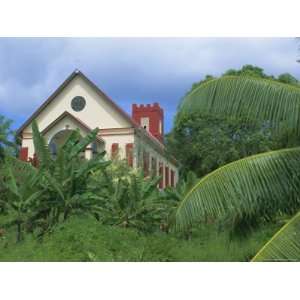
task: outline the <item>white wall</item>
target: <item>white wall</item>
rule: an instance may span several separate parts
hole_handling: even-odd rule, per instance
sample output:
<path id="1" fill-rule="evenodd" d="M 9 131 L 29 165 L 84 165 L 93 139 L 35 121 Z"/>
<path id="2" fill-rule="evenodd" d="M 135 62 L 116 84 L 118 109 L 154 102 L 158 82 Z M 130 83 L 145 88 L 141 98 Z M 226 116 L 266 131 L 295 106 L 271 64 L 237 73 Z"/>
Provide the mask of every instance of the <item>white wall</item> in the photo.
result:
<path id="1" fill-rule="evenodd" d="M 111 158 L 111 152 L 112 144 L 114 143 L 118 143 L 119 145 L 119 152 L 118 154 L 121 159 L 126 158 L 126 144 L 130 143 L 134 143 L 134 134 L 130 134 L 126 135 L 115 135 L 101 136 L 102 138 L 105 142 L 105 149 L 107 153 L 108 158 Z"/>
<path id="2" fill-rule="evenodd" d="M 66 111 L 70 112 L 75 117 L 83 121 L 86 125 L 92 129 L 97 127 L 102 128 L 118 128 L 131 127 L 131 124 L 109 103 L 104 99 L 84 80 L 81 77 L 77 76 L 52 100 L 36 118 L 40 131 L 42 131 Z M 22 147 L 28 147 L 29 157 L 32 157 L 34 153 L 34 148 L 32 138 L 32 129 L 30 123 L 23 131 L 23 136 L 25 137 L 22 142 Z M 83 96 L 86 101 L 86 106 L 82 111 L 78 112 L 74 111 L 71 107 L 71 101 L 76 96 Z M 53 134 L 58 130 L 55 126 L 46 136 Z M 64 127 L 66 122 L 71 122 L 64 120 L 58 123 L 60 127 Z M 75 128 L 80 127 L 79 124 L 73 124 Z M 110 144 L 110 139 L 108 137 L 109 142 Z M 108 143 L 107 147 L 110 147 Z"/>
<path id="3" fill-rule="evenodd" d="M 73 116 L 77 118 L 92 129 L 98 127 L 107 133 L 100 134 L 105 143 L 105 149 L 110 159 L 112 143 L 119 143 L 119 154 L 120 158 L 126 158 L 126 144 L 133 143 L 137 146 L 142 143 L 147 151 L 150 155 L 150 165 L 152 156 L 156 158 L 158 164 L 163 161 L 165 173 L 165 166 L 168 166 L 170 171 L 174 169 L 175 175 L 175 184 L 178 180 L 178 171 L 175 165 L 171 163 L 151 146 L 145 143 L 146 139 L 138 137 L 131 128 L 131 123 L 125 118 L 109 103 L 97 94 L 93 88 L 85 81 L 80 77 L 75 77 L 48 105 L 36 118 L 40 131 L 42 131 L 66 111 L 70 112 Z M 58 132 L 66 128 L 67 124 L 71 129 L 79 128 L 83 136 L 86 134 L 86 129 L 71 118 L 65 117 L 46 133 L 45 136 L 48 142 Z M 31 124 L 23 131 L 22 147 L 28 147 L 29 153 L 29 157 L 32 157 L 34 153 Z M 86 106 L 82 111 L 78 112 L 74 111 L 71 107 L 71 101 L 76 96 L 83 96 L 86 101 Z M 134 168 L 136 165 L 136 158 L 134 158 Z M 115 130 L 118 128 L 124 128 L 121 130 Z M 170 181 L 171 175 L 168 176 Z M 159 170 L 158 165 L 156 170 Z M 113 128 L 112 130 L 105 130 Z"/>
<path id="4" fill-rule="evenodd" d="M 174 164 L 169 161 L 162 155 L 151 146 L 147 143 L 145 142 L 145 138 L 136 135 L 135 138 L 135 166 L 137 163 L 137 158 L 138 160 L 137 153 L 138 147 L 139 147 L 149 153 L 150 157 L 149 162 L 149 166 L 151 170 L 151 157 L 152 157 L 156 158 L 156 162 L 157 164 L 156 168 L 157 172 L 157 175 L 159 175 L 159 162 L 163 163 L 163 173 L 164 171 L 163 177 L 164 181 L 163 182 L 163 187 L 167 186 L 166 185 L 166 180 L 165 167 L 169 167 L 169 184 L 171 184 L 171 170 L 175 171 L 174 172 L 174 181 L 175 185 L 177 184 L 178 180 L 178 169 Z"/>
<path id="5" fill-rule="evenodd" d="M 44 136 L 48 144 L 54 136 L 54 135 L 63 130 L 68 129 L 72 130 L 79 129 L 81 136 L 85 136 L 88 133 L 86 129 L 80 124 L 70 117 L 68 116 L 66 116 L 56 124 L 50 130 L 46 132 Z"/>
<path id="6" fill-rule="evenodd" d="M 85 81 L 80 77 L 75 77 L 47 106 L 36 118 L 40 131 L 44 129 L 56 119 L 65 111 L 67 111 L 84 122 L 89 127 L 93 129 L 97 127 L 102 128 L 116 128 L 131 127 L 131 124 L 109 103 L 105 100 Z M 85 108 L 79 112 L 74 111 L 71 107 L 71 101 L 76 96 L 81 96 L 85 98 L 86 102 Z M 24 132 L 31 132 L 31 124 L 24 129 Z"/>

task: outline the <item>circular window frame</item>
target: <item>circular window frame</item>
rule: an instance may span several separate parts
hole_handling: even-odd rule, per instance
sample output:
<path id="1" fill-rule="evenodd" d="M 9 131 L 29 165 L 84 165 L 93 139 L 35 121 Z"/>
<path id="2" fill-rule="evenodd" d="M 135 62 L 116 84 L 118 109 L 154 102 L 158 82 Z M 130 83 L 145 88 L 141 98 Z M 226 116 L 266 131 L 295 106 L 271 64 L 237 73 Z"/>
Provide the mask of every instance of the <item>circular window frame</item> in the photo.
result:
<path id="1" fill-rule="evenodd" d="M 84 109 L 86 105 L 86 101 L 84 97 L 80 96 L 75 96 L 71 101 L 71 107 L 75 112 L 79 112 L 83 110 Z"/>

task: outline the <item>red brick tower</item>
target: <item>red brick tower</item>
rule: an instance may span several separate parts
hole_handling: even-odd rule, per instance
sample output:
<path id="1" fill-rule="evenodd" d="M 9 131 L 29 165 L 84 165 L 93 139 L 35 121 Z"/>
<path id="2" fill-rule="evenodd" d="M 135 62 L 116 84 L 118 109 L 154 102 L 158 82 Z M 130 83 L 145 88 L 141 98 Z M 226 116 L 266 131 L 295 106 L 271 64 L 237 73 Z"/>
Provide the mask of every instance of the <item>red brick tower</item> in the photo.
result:
<path id="1" fill-rule="evenodd" d="M 163 109 L 159 106 L 158 102 L 153 104 L 141 105 L 132 104 L 132 118 L 139 124 L 149 132 L 156 138 L 161 142 L 163 143 L 164 131 L 164 116 Z"/>

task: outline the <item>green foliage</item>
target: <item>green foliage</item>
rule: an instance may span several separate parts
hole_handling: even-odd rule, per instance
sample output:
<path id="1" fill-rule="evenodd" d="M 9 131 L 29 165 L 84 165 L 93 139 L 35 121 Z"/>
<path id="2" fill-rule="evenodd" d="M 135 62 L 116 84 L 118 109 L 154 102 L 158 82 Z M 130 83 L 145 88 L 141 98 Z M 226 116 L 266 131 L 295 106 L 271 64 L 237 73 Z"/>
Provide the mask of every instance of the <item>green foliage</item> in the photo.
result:
<path id="1" fill-rule="evenodd" d="M 204 177 L 193 187 L 180 204 L 176 213 L 176 225 L 180 230 L 192 225 L 196 221 L 206 222 L 208 220 L 225 220 L 233 222 L 238 218 L 244 218 L 248 216 L 259 216 L 268 218 L 279 213 L 292 212 L 300 208 L 300 200 L 298 196 L 299 192 L 300 148 L 287 149 L 269 152 L 248 157 L 231 163 L 218 169 Z"/>
<path id="2" fill-rule="evenodd" d="M 214 227 L 205 227 L 199 230 L 197 235 L 189 240 L 184 240 L 173 235 L 161 233 L 149 234 L 145 235 L 133 229 L 102 225 L 93 218 L 82 216 L 72 217 L 65 222 L 57 225 L 51 234 L 46 234 L 43 241 L 36 240 L 34 236 L 27 234 L 25 240 L 15 245 L 14 234 L 9 231 L 5 232 L 4 236 L 0 237 L 0 261 L 112 261 L 134 261 L 160 261 L 164 262 L 171 261 L 248 261 L 257 251 L 272 235 L 277 230 L 278 225 L 270 224 L 253 233 L 246 241 L 230 241 L 226 232 L 217 232 Z"/>
<path id="3" fill-rule="evenodd" d="M 272 132 L 271 128 L 262 122 L 252 121 L 247 121 L 241 117 L 237 119 L 219 116 L 207 115 L 200 112 L 193 112 L 189 113 L 181 113 L 177 118 L 172 131 L 166 138 L 167 142 L 168 151 L 174 155 L 181 164 L 182 176 L 190 170 L 194 172 L 200 177 L 205 175 L 221 166 L 244 157 L 255 154 L 285 147 L 293 143 L 287 140 L 288 132 L 283 132 L 279 135 Z M 300 143 L 297 139 L 294 144 Z"/>
<path id="4" fill-rule="evenodd" d="M 183 200 L 190 190 L 196 183 L 198 180 L 197 176 L 191 171 L 189 171 L 186 176 L 186 178 L 184 178 L 184 176 L 181 177 L 175 188 L 171 187 L 167 187 L 163 192 L 163 197 L 168 205 L 168 210 L 166 210 L 166 213 L 164 225 L 164 230 L 168 232 L 170 228 L 174 227 L 175 221 L 175 213 L 178 207 L 178 206 Z M 185 237 L 189 237 L 189 231 L 188 229 L 185 233 Z"/>
<path id="5" fill-rule="evenodd" d="M 78 131 L 74 131 L 68 138 L 63 146 L 59 148 L 57 158 L 52 158 L 43 137 L 39 132 L 37 126 L 34 121 L 33 126 L 33 135 L 39 166 L 38 170 L 40 182 L 47 190 L 48 198 L 44 205 L 45 206 L 43 219 L 47 218 L 46 227 L 59 221 L 60 215 L 65 220 L 73 213 L 80 211 L 92 211 L 95 207 L 94 195 L 89 192 L 88 186 L 90 175 L 95 171 L 107 167 L 110 162 L 104 160 L 105 152 L 99 153 L 96 157 L 89 161 L 81 158 L 80 154 L 88 145 L 94 141 L 99 130 L 96 129 L 82 139 Z"/>
<path id="6" fill-rule="evenodd" d="M 265 74 L 263 69 L 249 65 L 245 65 L 239 70 L 229 69 L 220 79 L 209 76 L 193 86 L 191 90 L 183 99 L 178 109 L 174 126 L 171 132 L 166 138 L 168 150 L 181 164 L 181 170 L 183 175 L 190 170 L 194 171 L 200 177 L 207 174 L 219 167 L 238 159 L 262 152 L 295 146 L 299 146 L 300 110 L 300 88 L 291 75 L 283 74 L 276 78 Z"/>
<path id="7" fill-rule="evenodd" d="M 174 200 L 178 202 L 181 202 L 186 195 L 195 184 L 197 183 L 198 179 L 195 173 L 191 171 L 190 170 L 187 174 L 186 179 L 182 176 L 177 184 L 175 188 L 169 187 L 167 187 L 164 191 L 166 199 L 167 198 Z"/>
<path id="8" fill-rule="evenodd" d="M 144 232 L 152 232 L 158 229 L 163 220 L 163 214 L 166 204 L 162 200 L 162 196 L 157 187 L 160 177 L 145 177 L 142 171 L 133 169 L 127 166 L 126 161 L 114 160 L 109 167 L 94 174 L 90 187 L 94 194 L 97 195 L 98 202 L 97 217 L 103 224 L 115 225 L 123 227 L 130 227 L 135 228 Z M 103 186 L 100 191 L 99 186 Z"/>
<path id="9" fill-rule="evenodd" d="M 71 215 L 86 213 L 95 217 L 102 223 L 116 226 L 134 228 L 144 232 L 150 232 L 159 231 L 162 225 L 166 221 L 169 209 L 169 203 L 163 200 L 163 194 L 159 191 L 157 186 L 160 178 L 145 177 L 142 171 L 129 168 L 126 161 L 114 160 L 112 164 L 104 159 L 105 152 L 100 153 L 92 159 L 87 161 L 81 157 L 81 152 L 96 139 L 98 128 L 83 138 L 76 130 L 71 133 L 64 144 L 58 150 L 56 157 L 52 157 L 47 145 L 35 122 L 33 122 L 33 137 L 35 147 L 37 168 L 13 158 L 7 159 L 7 167 L 5 171 L 8 175 L 3 178 L 4 184 L 5 199 L 1 203 L 2 210 L 11 218 L 16 214 L 13 224 L 18 224 L 18 241 L 22 233 L 29 228 L 40 237 L 44 236 L 46 232 L 51 232 L 56 224 L 66 221 Z M 16 203 L 20 203 L 24 215 L 20 216 L 20 210 Z"/>
<path id="10" fill-rule="evenodd" d="M 13 137 L 14 134 L 12 130 L 10 129 L 11 123 L 11 121 L 6 119 L 4 116 L 0 115 L 0 161 L 4 160 L 5 152 L 9 152 L 13 151 L 16 147 L 15 143 L 9 140 Z"/>
<path id="11" fill-rule="evenodd" d="M 279 83 L 271 80 L 252 77 L 245 77 L 227 76 L 216 80 L 212 80 L 200 86 L 183 99 L 178 116 L 182 113 L 190 113 L 199 112 L 206 114 L 217 116 L 237 118 L 243 118 L 246 120 L 255 120 L 265 122 L 270 126 L 278 130 L 289 130 L 294 133 L 299 134 L 300 124 L 300 89 L 287 84 Z"/>
<path id="12" fill-rule="evenodd" d="M 300 255 L 300 213 L 298 213 L 290 220 L 269 240 L 255 256 L 252 261 L 256 262 L 263 261 L 299 261 Z"/>
<path id="13" fill-rule="evenodd" d="M 6 194 L 6 201 L 0 199 L 2 206 L 9 214 L 9 221 L 6 222 L 5 226 L 10 226 L 15 225 L 17 230 L 16 242 L 20 242 L 22 238 L 22 234 L 26 225 L 28 230 L 32 225 L 31 223 L 33 215 L 35 210 L 38 206 L 43 194 L 43 190 L 37 188 L 36 183 L 37 172 L 29 165 L 24 163 L 19 164 L 25 164 L 23 168 L 27 171 L 22 173 L 22 177 L 17 183 L 16 177 L 18 176 L 14 174 L 11 167 L 7 161 L 4 169 L 4 173 L 3 184 L 7 191 Z M 14 169 L 14 172 L 19 171 L 18 169 Z"/>
<path id="14" fill-rule="evenodd" d="M 288 73 L 284 73 L 278 76 L 278 81 L 280 82 L 289 84 L 294 85 L 300 87 L 299 82 L 297 79 L 290 74 Z"/>
<path id="15" fill-rule="evenodd" d="M 67 219 L 70 215 L 85 212 L 93 214 L 97 206 L 95 196 L 88 188 L 89 180 L 92 173 L 100 169 L 106 168 L 111 162 L 104 160 L 105 152 L 99 154 L 89 161 L 82 159 L 80 153 L 91 143 L 96 139 L 98 129 L 94 130 L 82 139 L 79 132 L 75 131 L 69 136 L 64 145 L 60 147 L 56 158 L 53 158 L 43 137 L 38 130 L 37 124 L 33 121 L 33 136 L 38 168 L 34 168 L 30 164 L 22 162 L 12 157 L 7 157 L 6 162 L 6 167 L 3 171 L 1 190 L 2 196 L 1 207 L 2 211 L 8 215 L 9 222 L 3 225 L 17 225 L 17 241 L 20 240 L 24 230 L 36 232 L 40 236 L 52 229 L 54 225 Z M 97 186 L 100 191 L 102 186 Z"/>
<path id="16" fill-rule="evenodd" d="M 276 78 L 275 76 L 271 75 L 267 75 L 262 68 L 248 64 L 241 67 L 243 68 L 240 69 L 230 69 L 225 72 L 221 77 L 228 76 L 236 76 L 251 77 L 265 79 L 269 79 L 275 81 L 293 85 L 299 87 L 299 81 L 289 73 L 284 73 L 280 75 Z M 202 84 L 212 79 L 216 79 L 217 78 L 211 75 L 206 75 L 204 79 L 198 82 L 193 84 L 189 93 L 198 87 Z"/>
<path id="17" fill-rule="evenodd" d="M 233 162 L 214 171 L 201 179 L 186 196 L 179 206 L 176 215 L 176 223 L 179 229 L 183 229 L 189 226 L 194 222 L 205 221 L 213 219 L 235 223 L 239 226 L 255 217 L 261 217 L 268 220 L 277 214 L 287 213 L 291 214 L 299 209 L 299 154 L 300 148 L 292 148 L 257 155 Z M 263 74 L 252 76 L 236 76 L 235 72 L 229 72 L 225 77 L 207 82 L 192 91 L 184 98 L 178 115 L 191 115 L 196 112 L 232 118 L 243 118 L 247 120 L 256 120 L 262 122 L 277 133 L 288 132 L 287 141 L 292 135 L 293 143 L 299 136 L 300 122 L 299 118 L 300 92 L 299 88 L 291 85 L 294 79 L 285 74 L 277 79 L 291 84 L 279 83 L 269 79 L 262 79 Z M 299 260 L 299 246 L 297 242 L 299 232 L 298 217 L 295 217 L 265 245 L 253 260 L 280 259 Z"/>
<path id="18" fill-rule="evenodd" d="M 240 70 L 229 70 L 219 80 L 208 75 L 203 82 L 195 83 L 180 105 L 174 130 L 168 137 L 169 150 L 183 163 L 185 180 L 181 180 L 176 189 L 169 188 L 162 192 L 157 189 L 159 178 L 145 177 L 141 170 L 132 170 L 123 162 L 117 160 L 112 163 L 104 160 L 104 152 L 89 161 L 82 159 L 80 154 L 97 136 L 98 128 L 82 139 L 75 130 L 59 150 L 56 158 L 52 157 L 45 141 L 34 121 L 33 133 L 38 165 L 36 169 L 7 157 L 0 184 L 0 209 L 2 213 L 0 231 L 0 254 L 0 260 L 65 261 L 213 261 L 250 260 L 274 231 L 273 225 L 265 222 L 274 222 L 279 215 L 289 215 L 299 210 L 300 147 L 266 153 L 271 149 L 298 145 L 300 122 L 299 117 L 300 91 L 297 80 L 289 74 L 282 74 L 277 78 L 266 75 L 262 68 L 246 65 Z M 265 260 L 279 258 L 299 259 L 298 230 L 298 217 L 294 218 L 263 247 L 254 260 Z M 227 228 L 240 230 L 250 225 L 254 230 L 242 241 L 232 240 Z M 17 241 L 25 237 L 23 242 L 13 246 L 12 229 L 9 225 L 17 226 Z M 7 145 L 7 129 L 1 130 L 0 143 Z M 187 239 L 182 239 L 182 234 L 169 230 L 174 222 Z M 265 153 L 247 157 L 260 151 Z M 36 233 L 44 239 L 35 239 Z M 195 177 L 208 174 L 199 180 Z M 264 231 L 262 224 L 269 227 Z M 190 173 L 193 169 L 197 174 Z"/>
<path id="19" fill-rule="evenodd" d="M 215 79 L 217 78 L 211 75 L 206 75 L 204 79 L 198 82 L 193 84 L 191 89 L 190 91 L 194 90 L 195 89 L 201 85 L 202 84 L 214 79 Z"/>
<path id="20" fill-rule="evenodd" d="M 224 76 L 247 76 L 259 78 L 271 79 L 275 79 L 274 76 L 269 76 L 266 74 L 265 73 L 263 69 L 259 67 L 251 65 L 247 64 L 249 65 L 245 65 L 240 69 L 238 70 L 234 69 L 230 69 L 226 71 L 223 75 Z"/>

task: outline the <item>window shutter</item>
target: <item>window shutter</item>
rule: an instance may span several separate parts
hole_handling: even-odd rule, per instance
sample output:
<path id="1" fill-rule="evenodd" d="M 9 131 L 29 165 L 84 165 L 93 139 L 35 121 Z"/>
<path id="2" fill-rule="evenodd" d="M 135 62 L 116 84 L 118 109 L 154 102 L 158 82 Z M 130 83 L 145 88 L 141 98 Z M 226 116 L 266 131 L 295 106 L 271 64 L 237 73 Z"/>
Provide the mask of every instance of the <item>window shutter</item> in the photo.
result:
<path id="1" fill-rule="evenodd" d="M 145 177 L 149 175 L 149 163 L 150 157 L 149 152 L 148 154 L 145 150 L 143 153 L 143 165 L 144 175 Z"/>
<path id="2" fill-rule="evenodd" d="M 37 153 L 34 153 L 33 158 L 29 158 L 29 162 L 33 165 L 31 166 L 38 167 L 39 167 L 39 160 L 36 154 Z"/>
<path id="3" fill-rule="evenodd" d="M 151 172 L 152 174 L 150 175 L 154 176 L 157 176 L 157 163 L 156 158 L 152 157 L 151 160 Z"/>
<path id="4" fill-rule="evenodd" d="M 116 157 L 118 153 L 119 148 L 119 144 L 117 143 L 113 143 L 111 149 L 111 155 L 112 159 Z"/>
<path id="5" fill-rule="evenodd" d="M 159 176 L 161 176 L 161 179 L 159 183 L 159 188 L 162 189 L 163 187 L 164 176 L 163 175 L 163 163 L 160 162 L 159 165 Z"/>
<path id="6" fill-rule="evenodd" d="M 132 143 L 128 143 L 127 145 L 126 143 L 126 156 L 128 164 L 131 167 L 133 167 L 133 145 Z"/>
<path id="7" fill-rule="evenodd" d="M 19 159 L 23 161 L 28 161 L 28 147 L 22 147 L 20 150 L 19 155 Z"/>
<path id="8" fill-rule="evenodd" d="M 169 185 L 169 168 L 167 167 L 165 167 L 165 186 L 168 187 Z"/>
<path id="9" fill-rule="evenodd" d="M 49 148 L 52 155 L 55 156 L 57 155 L 57 147 L 55 143 L 51 142 L 49 145 Z"/>

